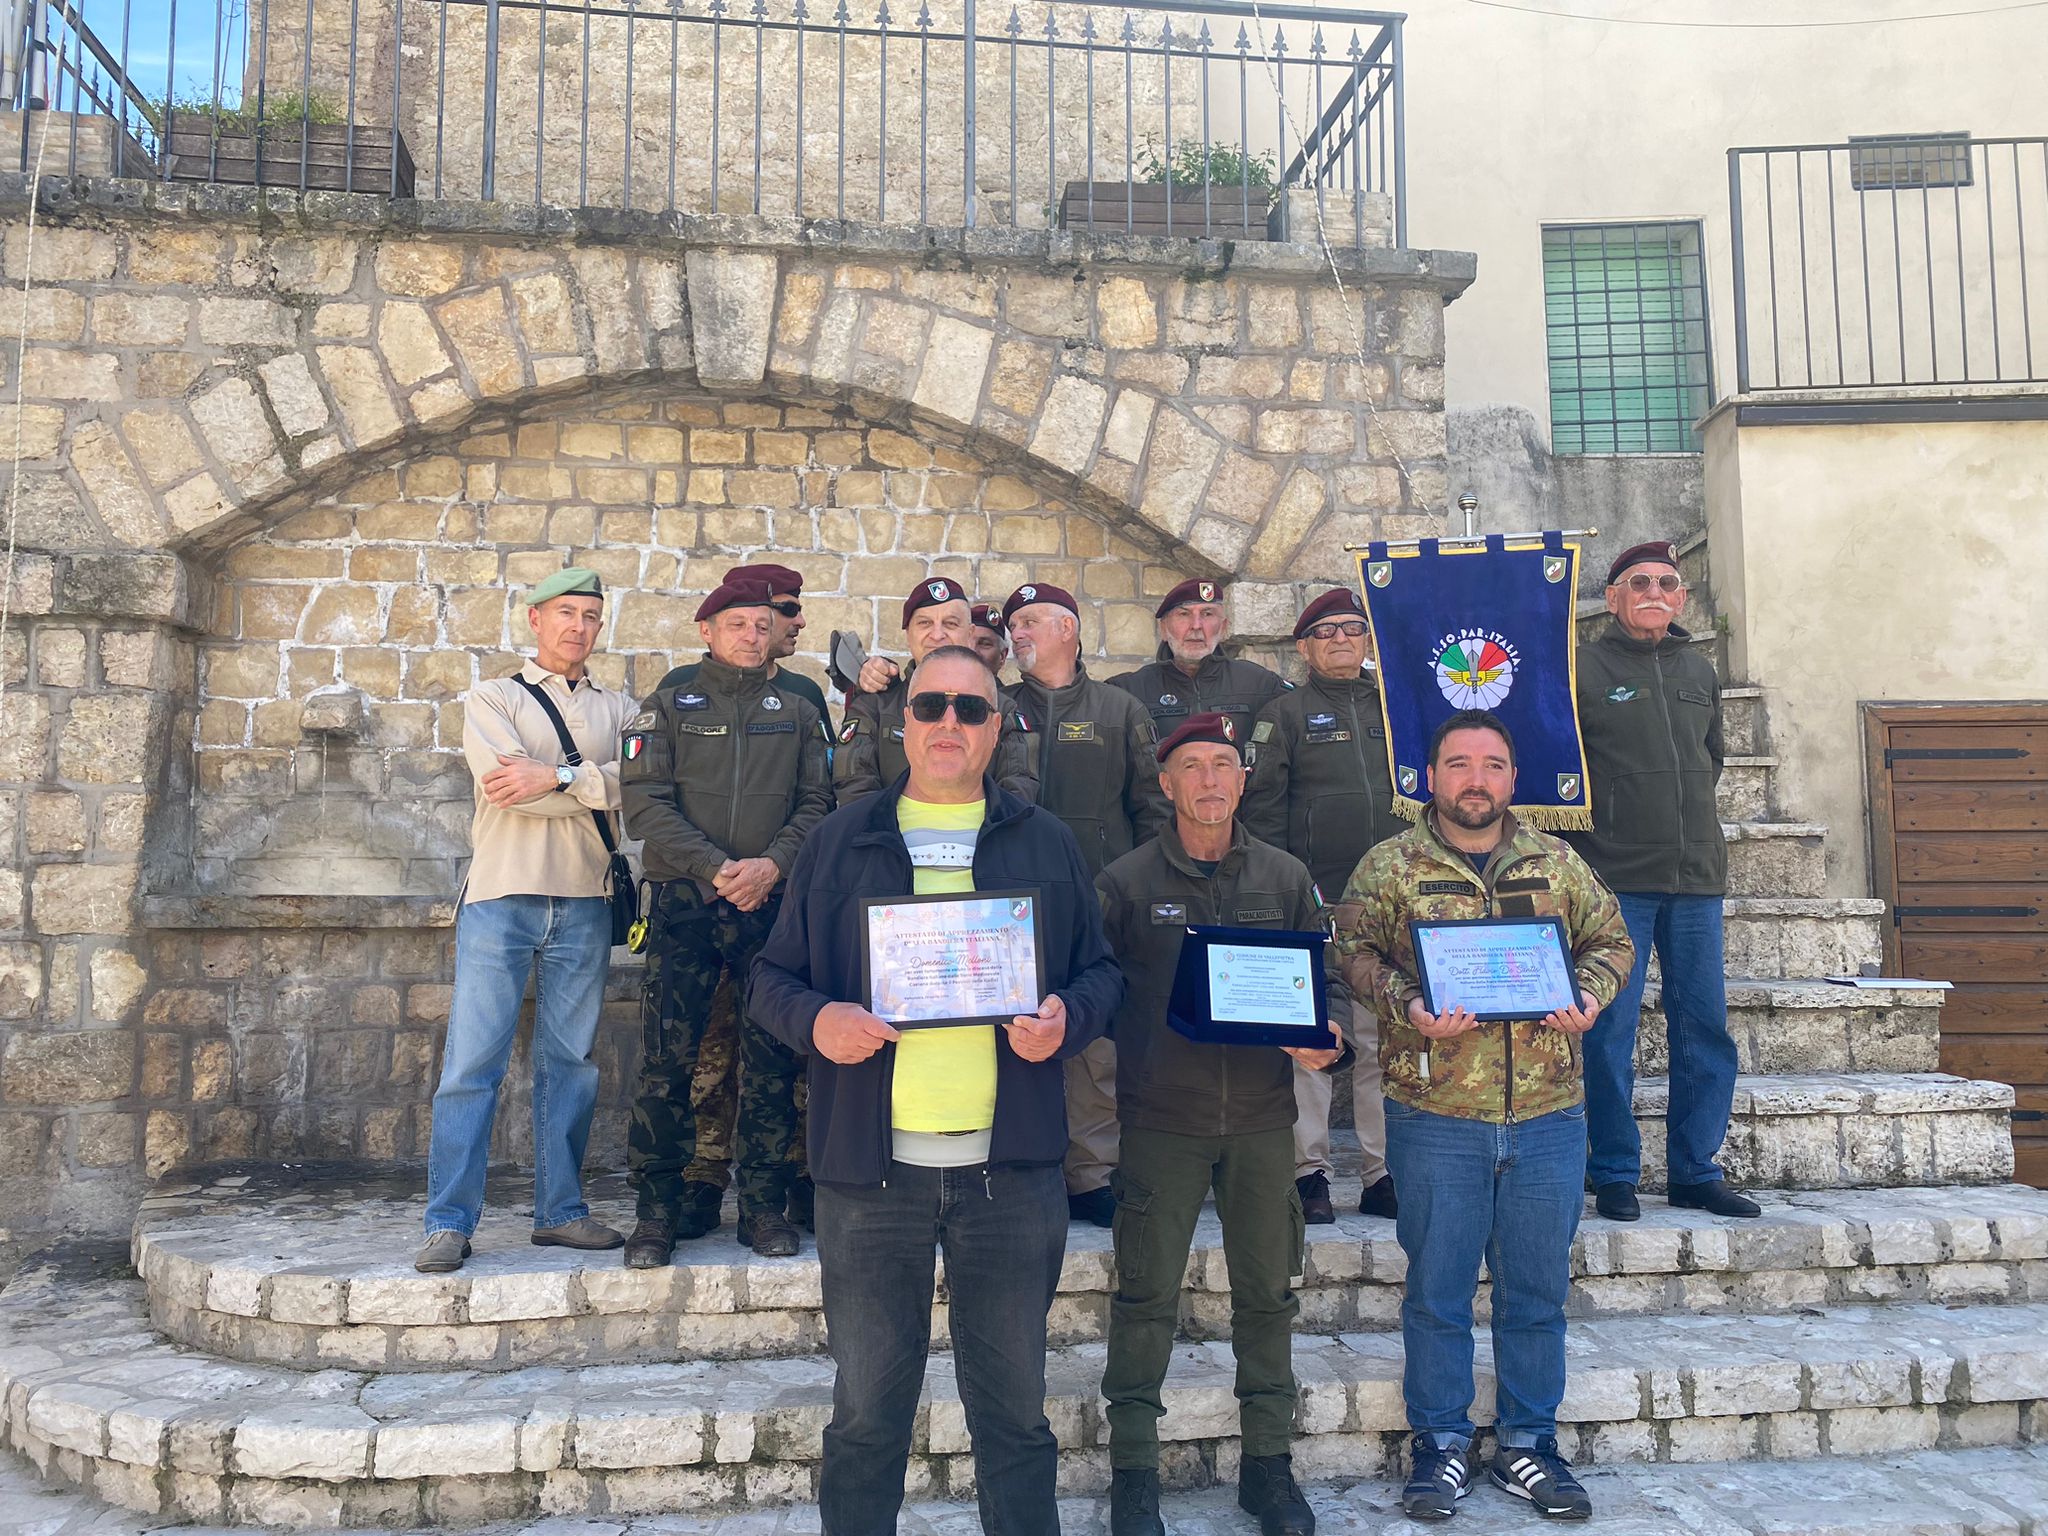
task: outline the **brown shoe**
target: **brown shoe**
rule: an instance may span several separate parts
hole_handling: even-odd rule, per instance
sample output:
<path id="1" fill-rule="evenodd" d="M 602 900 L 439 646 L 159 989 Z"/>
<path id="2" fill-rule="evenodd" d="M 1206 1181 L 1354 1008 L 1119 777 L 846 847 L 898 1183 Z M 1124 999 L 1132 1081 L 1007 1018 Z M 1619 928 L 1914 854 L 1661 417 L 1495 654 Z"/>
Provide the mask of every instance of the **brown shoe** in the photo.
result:
<path id="1" fill-rule="evenodd" d="M 675 1224 L 673 1216 L 659 1212 L 651 1217 L 642 1217 L 627 1240 L 623 1257 L 624 1267 L 632 1269 L 650 1269 L 670 1265 L 675 1243 Z"/>
<path id="2" fill-rule="evenodd" d="M 534 1229 L 530 1241 L 537 1246 L 559 1246 L 582 1250 L 601 1251 L 619 1248 L 625 1243 L 625 1236 L 614 1229 L 587 1216 L 552 1228 Z"/>
<path id="3" fill-rule="evenodd" d="M 739 1218 L 738 1241 L 763 1257 L 791 1256 L 799 1251 L 799 1237 L 794 1226 L 780 1210 L 744 1214 Z"/>

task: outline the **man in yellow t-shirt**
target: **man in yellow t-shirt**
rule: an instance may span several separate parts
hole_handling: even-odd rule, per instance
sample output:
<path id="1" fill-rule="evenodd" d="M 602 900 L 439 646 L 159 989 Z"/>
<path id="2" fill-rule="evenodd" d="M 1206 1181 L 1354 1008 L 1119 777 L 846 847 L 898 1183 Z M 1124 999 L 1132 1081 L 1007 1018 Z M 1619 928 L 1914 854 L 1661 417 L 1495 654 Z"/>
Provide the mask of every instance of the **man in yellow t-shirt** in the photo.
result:
<path id="1" fill-rule="evenodd" d="M 921 659 L 906 690 L 906 777 L 827 816 L 799 854 L 778 923 L 754 966 L 751 1001 L 765 1027 L 810 1057 L 809 1135 L 825 1317 L 837 1374 L 818 1495 L 823 1536 L 893 1536 L 929 1346 L 936 1254 L 945 1253 L 955 1376 L 967 1416 L 984 1529 L 1012 1536 L 1058 1536 L 1057 1447 L 1044 1414 L 1047 1313 L 1057 1288 L 1068 1223 L 1061 1163 L 1067 1144 L 1062 1063 L 1100 1036 L 1122 997 L 1123 979 L 1109 951 L 1088 867 L 1070 829 L 987 774 L 1002 726 L 995 680 L 973 650 L 947 645 Z M 886 970 L 864 991 L 861 898 L 1029 891 L 1045 964 L 1038 1008 L 999 1024 L 900 1029 L 857 1000 L 871 998 L 886 1013 Z"/>

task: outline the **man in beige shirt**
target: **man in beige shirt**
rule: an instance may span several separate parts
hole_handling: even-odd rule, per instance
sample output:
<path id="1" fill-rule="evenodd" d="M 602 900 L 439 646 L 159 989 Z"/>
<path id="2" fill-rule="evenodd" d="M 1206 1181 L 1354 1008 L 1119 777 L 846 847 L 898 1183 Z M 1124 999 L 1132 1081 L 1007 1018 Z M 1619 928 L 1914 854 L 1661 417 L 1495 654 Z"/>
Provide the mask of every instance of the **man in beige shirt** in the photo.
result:
<path id="1" fill-rule="evenodd" d="M 631 696 L 599 688 L 585 670 L 603 625 L 603 588 L 595 571 L 570 567 L 536 585 L 524 604 L 537 652 L 515 675 L 481 682 L 465 701 L 464 752 L 477 784 L 471 864 L 457 923 L 455 986 L 440 1081 L 434 1097 L 425 1242 L 414 1262 L 419 1271 L 446 1272 L 462 1266 L 481 1212 L 492 1125 L 529 978 L 538 967 L 533 1050 L 534 1244 L 601 1250 L 621 1246 L 623 1235 L 591 1218 L 582 1197 L 580 1174 L 599 1082 L 592 1053 L 610 955 L 609 854 L 600 819 L 618 841 L 618 742 L 636 706 Z M 552 713 L 567 731 L 576 751 L 566 753 Z"/>

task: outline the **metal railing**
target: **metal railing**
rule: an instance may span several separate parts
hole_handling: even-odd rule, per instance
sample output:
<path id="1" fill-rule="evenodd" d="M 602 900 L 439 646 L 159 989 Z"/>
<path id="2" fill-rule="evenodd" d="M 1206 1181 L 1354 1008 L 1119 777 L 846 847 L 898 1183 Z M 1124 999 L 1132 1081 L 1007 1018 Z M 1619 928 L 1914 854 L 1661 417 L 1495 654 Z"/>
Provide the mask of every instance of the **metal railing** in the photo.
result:
<path id="1" fill-rule="evenodd" d="M 1840 144 L 1737 148 L 1728 152 L 1737 390 L 1862 390 L 1945 385 L 1993 386 L 2048 383 L 2048 138 L 1979 139 L 1943 134 L 1872 138 Z"/>
<path id="2" fill-rule="evenodd" d="M 870 0 L 747 0 L 25 0 L 12 102 L 21 116 L 21 165 L 29 169 L 34 109 L 72 115 L 44 152 L 50 174 L 106 173 L 380 192 L 393 196 L 949 225 L 1065 223 L 1157 233 L 1264 235 L 1266 208 L 1287 187 L 1316 188 L 1332 239 L 1406 244 L 1402 18 L 1394 14 L 1232 0 L 1071 0 L 1004 3 Z M 102 160 L 94 127 L 118 129 Z"/>

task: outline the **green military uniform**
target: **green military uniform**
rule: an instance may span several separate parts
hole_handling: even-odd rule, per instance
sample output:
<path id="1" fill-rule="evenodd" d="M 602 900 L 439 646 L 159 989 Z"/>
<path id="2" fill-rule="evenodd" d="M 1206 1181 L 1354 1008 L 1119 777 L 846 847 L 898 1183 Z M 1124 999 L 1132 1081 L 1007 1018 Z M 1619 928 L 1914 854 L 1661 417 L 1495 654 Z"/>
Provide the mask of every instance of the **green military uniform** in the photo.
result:
<path id="1" fill-rule="evenodd" d="M 835 792 L 840 805 L 888 787 L 907 771 L 908 763 L 904 750 L 904 726 L 908 697 L 908 673 L 903 674 L 879 693 L 856 692 L 849 697 L 843 724 L 837 733 L 833 761 Z M 1003 787 L 1028 800 L 1037 800 L 1038 786 L 1033 742 L 1018 717 L 1008 689 L 998 685 L 998 708 L 1003 711 L 1002 729 L 989 771 Z"/>
<path id="2" fill-rule="evenodd" d="M 1727 854 L 1715 792 L 1724 761 L 1719 678 L 1712 663 L 1677 625 L 1655 644 L 1629 636 L 1613 622 L 1593 644 L 1580 646 L 1577 657 L 1577 704 L 1587 754 L 1594 826 L 1566 838 L 1611 888 L 1618 892 L 1714 896 L 1725 894 Z"/>
<path id="3" fill-rule="evenodd" d="M 821 719 L 830 725 L 830 717 L 825 695 L 817 683 L 807 676 L 779 662 L 772 677 L 776 687 L 798 693 L 815 707 Z M 699 672 L 701 663 L 693 662 L 676 665 L 664 675 L 657 686 L 656 693 L 667 693 L 693 684 Z"/>
<path id="4" fill-rule="evenodd" d="M 1440 836 L 1432 808 L 1422 823 L 1370 850 L 1351 878 L 1336 913 L 1336 945 L 1353 991 L 1372 1000 L 1379 1017 L 1384 1092 L 1396 1102 L 1434 1114 L 1499 1123 L 1522 1121 L 1576 1106 L 1583 1100 L 1577 1038 L 1532 1020 L 1487 1023 L 1458 1036 L 1432 1040 L 1416 1030 L 1407 1015 L 1408 1002 L 1421 994 L 1409 922 L 1554 915 L 1563 919 L 1581 987 L 1604 1009 L 1629 976 L 1634 954 L 1617 900 L 1589 867 L 1560 839 L 1520 825 L 1510 813 L 1502 822 L 1502 839 L 1480 872 Z"/>
<path id="5" fill-rule="evenodd" d="M 1181 1285 L 1201 1205 L 1214 1188 L 1231 1286 L 1232 1338 L 1245 1457 L 1289 1454 L 1297 1389 L 1291 1366 L 1291 1323 L 1299 1308 L 1290 1281 L 1302 1269 L 1302 1205 L 1293 1181 L 1294 1061 L 1277 1048 L 1204 1044 L 1188 1040 L 1166 1024 L 1166 1011 L 1185 930 L 1191 923 L 1302 931 L 1320 929 L 1327 918 L 1305 865 L 1285 851 L 1254 839 L 1239 822 L 1225 857 L 1208 873 L 1189 857 L 1173 824 L 1097 876 L 1107 938 L 1126 975 L 1126 993 L 1113 1029 L 1118 1043 L 1117 1103 L 1124 1130 L 1120 1165 L 1114 1178 L 1116 1278 L 1103 1383 L 1114 1469 L 1157 1466 L 1161 1389 L 1171 1354 Z M 1341 1020 L 1351 1000 L 1331 955 L 1326 984 L 1330 1015 Z"/>
<path id="6" fill-rule="evenodd" d="M 798 1057 L 745 1018 L 745 977 L 779 907 L 777 894 L 749 913 L 718 897 L 711 882 L 726 859 L 767 857 L 786 875 L 805 836 L 831 808 L 828 731 L 816 708 L 763 669 L 733 669 L 706 656 L 692 685 L 650 696 L 624 730 L 620 761 L 626 830 L 644 842 L 644 868 L 657 893 L 650 918 L 649 975 L 643 998 L 643 1060 L 627 1145 L 641 1219 L 674 1213 L 697 1138 L 690 1085 L 720 972 L 729 966 L 739 984 L 741 1086 L 736 1135 L 741 1212 L 782 1212 L 793 1174 L 787 1158 L 795 1131 L 793 1099 Z"/>
<path id="7" fill-rule="evenodd" d="M 1250 773 L 1240 815 L 1256 838 L 1283 847 L 1307 864 L 1319 888 L 1332 898 L 1341 891 L 1368 849 L 1405 829 L 1409 824 L 1393 815 L 1393 791 L 1379 691 L 1374 674 L 1363 672 L 1353 678 L 1334 680 L 1312 674 L 1300 687 L 1278 694 L 1260 709 L 1246 739 L 1245 757 Z"/>
<path id="8" fill-rule="evenodd" d="M 1078 663 L 1074 681 L 1062 689 L 1049 689 L 1026 673 L 1011 694 L 1018 720 L 1036 746 L 1040 804 L 1064 821 L 1079 842 L 1083 860 L 1092 875 L 1155 833 L 1169 821 L 1170 807 L 1159 787 L 1155 729 L 1150 718 L 1128 692 L 1091 678 Z M 1070 1196 L 1088 1194 L 1106 1187 L 1117 1161 L 1118 1136 L 1115 1109 L 1116 1049 L 1112 1039 L 1099 1039 L 1066 1063 L 1070 1144 L 1065 1171 Z"/>
<path id="9" fill-rule="evenodd" d="M 1153 663 L 1109 679 L 1110 685 L 1126 690 L 1144 706 L 1161 738 L 1169 735 L 1195 713 L 1218 712 L 1229 718 L 1240 742 L 1248 741 L 1254 717 L 1269 702 L 1292 687 L 1266 666 L 1213 653 L 1202 660 L 1191 677 L 1173 660 L 1170 648 L 1162 644 Z"/>

